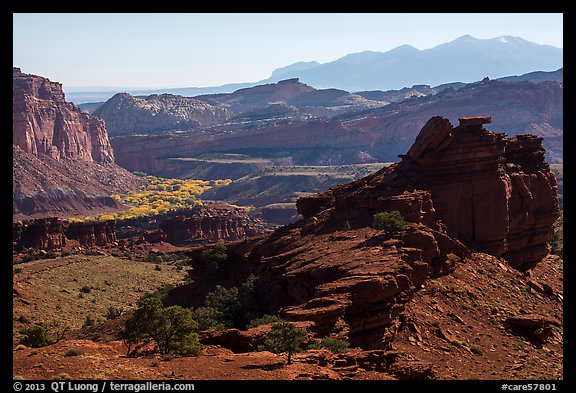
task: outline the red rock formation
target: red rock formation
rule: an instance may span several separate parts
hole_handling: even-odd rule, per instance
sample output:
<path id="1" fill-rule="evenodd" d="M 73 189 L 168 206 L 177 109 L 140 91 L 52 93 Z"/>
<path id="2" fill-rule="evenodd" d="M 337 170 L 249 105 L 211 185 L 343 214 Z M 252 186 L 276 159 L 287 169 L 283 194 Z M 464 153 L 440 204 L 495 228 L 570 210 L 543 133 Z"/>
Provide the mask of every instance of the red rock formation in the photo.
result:
<path id="1" fill-rule="evenodd" d="M 81 246 L 87 247 L 107 245 L 116 241 L 116 235 L 114 229 L 114 221 L 98 222 L 78 222 L 69 224 L 62 220 L 56 217 L 36 219 L 28 222 L 17 222 L 13 223 L 13 246 L 46 250 L 61 248 L 66 245 L 67 240 L 77 240 Z"/>
<path id="2" fill-rule="evenodd" d="M 178 215 L 161 221 L 159 225 L 160 230 L 164 235 L 167 242 L 176 245 L 198 240 L 204 240 L 210 242 L 217 242 L 221 240 L 225 240 L 229 241 L 238 240 L 253 236 L 259 235 L 263 233 L 262 223 L 248 216 L 243 209 L 226 208 L 221 204 L 219 208 L 213 207 L 208 208 L 194 209 L 186 213 L 186 215 Z"/>
<path id="3" fill-rule="evenodd" d="M 506 139 L 505 134 L 491 132 L 481 126 L 491 118 L 463 118 L 464 124 L 454 128 L 446 118 L 434 117 L 423 127 L 414 144 L 399 164 L 389 167 L 357 181 L 314 196 L 300 199 L 297 204 L 300 213 L 306 218 L 317 214 L 333 205 L 340 211 L 347 208 L 351 219 L 363 212 L 362 224 L 368 224 L 371 213 L 387 210 L 400 210 L 408 221 L 435 224 L 425 220 L 427 209 L 434 211 L 450 235 L 470 246 L 507 259 L 512 265 L 520 269 L 530 268 L 549 252 L 547 244 L 552 233 L 552 225 L 559 214 L 555 178 L 544 158 L 545 152 L 542 146 L 542 139 L 528 134 Z M 419 190 L 430 195 L 416 202 L 412 196 L 399 205 L 402 190 Z"/>
<path id="4" fill-rule="evenodd" d="M 13 219 L 17 220 L 33 217 L 51 217 L 55 216 L 68 217 L 72 215 L 86 215 L 119 209 L 119 205 L 109 196 L 113 193 L 123 193 L 137 188 L 146 182 L 114 164 L 114 156 L 103 121 L 85 114 L 74 104 L 66 102 L 61 84 L 36 75 L 23 74 L 18 68 L 14 68 L 13 73 Z"/>
<path id="5" fill-rule="evenodd" d="M 62 248 L 66 243 L 66 238 L 64 234 L 64 229 L 63 222 L 56 218 L 48 218 L 46 219 L 36 219 L 27 224 L 17 223 L 13 224 L 14 230 L 14 234 L 13 239 L 16 245 L 33 248 L 47 250 L 58 248 Z"/>
<path id="6" fill-rule="evenodd" d="M 96 222 L 76 222 L 70 223 L 66 230 L 66 236 L 70 239 L 78 240 L 81 245 L 86 247 L 99 246 L 103 246 L 117 241 L 114 229 L 115 225 L 115 220 L 108 220 L 110 221 Z"/>
<path id="7" fill-rule="evenodd" d="M 249 274 L 255 274 L 264 312 L 279 313 L 288 320 L 315 322 L 312 330 L 321 336 L 329 334 L 347 338 L 353 346 L 371 349 L 386 348 L 392 341 L 401 323 L 400 316 L 417 289 L 429 278 L 449 274 L 459 262 L 470 262 L 471 253 L 465 245 L 482 249 L 505 258 L 515 267 L 523 269 L 533 266 L 547 251 L 547 244 L 558 210 L 554 180 L 545 161 L 540 138 L 525 136 L 507 139 L 504 134 L 491 132 L 482 127 L 490 118 L 465 118 L 462 126 L 453 127 L 447 119 L 434 116 L 422 129 L 414 145 L 400 162 L 354 182 L 336 187 L 326 192 L 299 199 L 296 206 L 304 218 L 291 225 L 280 228 L 267 237 L 241 242 L 229 247 L 227 270 L 218 281 L 226 287 L 241 284 Z M 201 249 L 188 254 L 192 260 L 192 283 L 172 291 L 168 302 L 197 306 L 210 287 L 203 279 L 207 268 L 199 258 Z M 408 224 L 407 229 L 392 237 L 371 227 L 375 212 L 399 210 Z M 345 222 L 349 222 L 350 230 L 342 230 Z"/>
<path id="8" fill-rule="evenodd" d="M 530 268 L 549 252 L 547 244 L 552 233 L 552 226 L 560 213 L 556 193 L 556 180 L 544 158 L 545 152 L 542 146 L 542 138 L 531 135 L 522 135 L 512 138 L 505 138 L 505 134 L 490 132 L 482 127 L 482 123 L 490 122 L 478 117 L 476 124 L 464 119 L 459 127 L 453 128 L 446 119 L 432 118 L 418 136 L 422 139 L 439 127 L 445 131 L 441 136 L 431 140 L 420 155 L 415 156 L 416 150 L 411 149 L 398 173 L 412 172 L 417 174 L 418 187 L 430 190 L 439 216 L 448 228 L 448 233 L 472 247 L 478 248 L 496 256 L 502 256 L 519 269 Z"/>
<path id="9" fill-rule="evenodd" d="M 115 160 L 103 121 L 89 116 L 73 104 L 65 101 L 62 85 L 39 76 L 22 73 L 19 68 L 13 68 L 13 143 L 26 152 L 35 155 L 46 155 L 56 159 L 79 158 L 100 163 L 110 163 Z"/>

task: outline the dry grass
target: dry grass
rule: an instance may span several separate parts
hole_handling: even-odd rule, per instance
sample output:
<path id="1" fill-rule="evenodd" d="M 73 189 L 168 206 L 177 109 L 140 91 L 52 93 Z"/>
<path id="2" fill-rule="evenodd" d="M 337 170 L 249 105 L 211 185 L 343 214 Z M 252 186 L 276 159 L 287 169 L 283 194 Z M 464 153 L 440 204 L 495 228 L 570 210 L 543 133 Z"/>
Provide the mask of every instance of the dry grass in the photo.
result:
<path id="1" fill-rule="evenodd" d="M 41 323 L 50 326 L 80 328 L 88 314 L 98 322 L 106 319 L 106 314 L 110 306 L 123 309 L 133 308 L 138 300 L 144 293 L 150 292 L 169 284 L 175 285 L 180 284 L 186 274 L 184 270 L 177 272 L 174 265 L 163 265 L 161 271 L 155 270 L 155 264 L 134 261 L 108 256 L 93 256 L 76 255 L 50 260 L 40 260 L 19 264 L 20 272 L 14 275 L 14 287 L 20 294 L 13 298 L 14 311 L 13 316 L 15 340 L 21 328 L 25 326 L 19 319 L 24 315 L 31 323 Z M 90 293 L 83 293 L 82 297 L 78 296 L 82 287 L 91 287 Z"/>

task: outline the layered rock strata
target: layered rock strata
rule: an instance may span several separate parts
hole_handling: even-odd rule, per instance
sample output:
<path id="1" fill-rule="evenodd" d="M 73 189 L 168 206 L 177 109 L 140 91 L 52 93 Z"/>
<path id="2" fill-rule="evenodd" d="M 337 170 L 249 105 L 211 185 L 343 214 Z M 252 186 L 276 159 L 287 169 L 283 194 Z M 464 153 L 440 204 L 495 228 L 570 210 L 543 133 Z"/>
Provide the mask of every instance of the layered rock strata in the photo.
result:
<path id="1" fill-rule="evenodd" d="M 104 122 L 81 111 L 76 105 L 66 102 L 61 84 L 39 76 L 22 73 L 19 68 L 13 68 L 13 144 L 19 146 L 23 151 L 36 156 L 46 155 L 56 159 L 66 159 L 77 158 L 100 163 L 114 163 L 114 155 L 108 137 Z"/>
<path id="2" fill-rule="evenodd" d="M 254 222 L 246 217 L 235 216 L 191 217 L 181 216 L 177 216 L 173 218 L 160 223 L 160 230 L 164 235 L 167 242 L 175 245 L 197 240 L 206 240 L 210 242 L 217 242 L 220 240 L 238 240 L 261 234 L 261 230 L 255 228 Z"/>
<path id="3" fill-rule="evenodd" d="M 298 199 L 297 208 L 303 219 L 277 230 L 267 237 L 240 242 L 229 247 L 227 269 L 214 283 L 207 283 L 209 265 L 200 258 L 202 248 L 188 253 L 192 261 L 191 284 L 173 289 L 167 303 L 198 306 L 206 293 L 215 285 L 238 286 L 252 273 L 257 277 L 256 288 L 263 312 L 278 313 L 288 320 L 314 322 L 311 329 L 321 337 L 327 335 L 347 339 L 352 345 L 368 349 L 388 348 L 400 326 L 403 310 L 418 289 L 431 278 L 449 274 L 458 263 L 472 263 L 470 248 L 480 249 L 507 259 L 511 265 L 523 270 L 533 266 L 548 250 L 547 242 L 558 211 L 554 178 L 545 162 L 540 138 L 526 135 L 513 138 L 486 130 L 482 125 L 491 121 L 489 117 L 462 118 L 460 126 L 454 128 L 446 118 L 433 117 L 427 123 L 402 161 L 354 182 L 336 187 L 326 192 Z M 396 210 L 400 212 L 407 223 L 407 228 L 394 235 L 372 228 L 374 213 Z"/>
<path id="4" fill-rule="evenodd" d="M 128 239 L 132 238 L 150 243 L 167 242 L 177 246 L 193 242 L 211 242 L 239 240 L 267 232 L 262 221 L 251 217 L 246 214 L 245 210 L 218 204 L 218 207 L 200 207 L 175 213 L 174 212 L 152 218 L 146 217 L 115 222 L 114 220 L 102 221 L 69 222 L 55 217 L 34 219 L 33 220 L 13 223 L 13 247 L 18 248 L 32 248 L 45 250 L 60 249 L 66 245 L 67 240 L 75 240 L 83 247 L 106 246 L 114 243 L 121 239 Z"/>
<path id="5" fill-rule="evenodd" d="M 83 112 L 74 104 L 66 102 L 61 84 L 39 76 L 22 73 L 19 68 L 13 68 L 13 220 L 35 217 L 68 216 L 84 216 L 98 212 L 110 211 L 121 207 L 109 195 L 137 189 L 146 182 L 114 164 L 114 156 L 104 122 Z"/>
<path id="6" fill-rule="evenodd" d="M 399 163 L 360 180 L 311 197 L 300 199 L 297 205 L 300 213 L 307 218 L 333 207 L 338 211 L 349 209 L 371 212 L 381 211 L 384 207 L 382 203 L 388 199 L 393 200 L 404 191 L 428 192 L 441 225 L 445 225 L 448 234 L 475 249 L 506 258 L 511 265 L 520 269 L 530 268 L 549 252 L 548 242 L 552 233 L 552 225 L 559 215 L 556 180 L 548 165 L 544 160 L 545 152 L 542 146 L 542 138 L 531 135 L 524 135 L 508 138 L 502 133 L 495 133 L 484 128 L 482 124 L 492 122 L 490 117 L 461 118 L 461 125 L 454 128 L 446 118 L 433 117 L 423 127 L 414 144 Z"/>
<path id="7" fill-rule="evenodd" d="M 178 129 L 183 130 L 223 123 L 231 117 L 231 113 L 227 108 L 211 105 L 205 102 L 192 98 L 168 94 L 152 95 L 145 97 L 136 97 L 126 93 L 118 93 L 92 113 L 105 121 L 110 135 L 123 135 L 133 133 L 153 133 L 168 130 Z"/>

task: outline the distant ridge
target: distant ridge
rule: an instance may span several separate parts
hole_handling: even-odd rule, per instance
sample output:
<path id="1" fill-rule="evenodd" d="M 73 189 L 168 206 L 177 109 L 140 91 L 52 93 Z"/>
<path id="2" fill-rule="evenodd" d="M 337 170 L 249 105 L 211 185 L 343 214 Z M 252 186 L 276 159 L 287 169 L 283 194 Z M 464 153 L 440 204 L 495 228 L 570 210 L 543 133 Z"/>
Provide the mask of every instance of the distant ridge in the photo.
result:
<path id="1" fill-rule="evenodd" d="M 405 44 L 385 52 L 370 51 L 348 54 L 334 61 L 323 64 L 315 61 L 294 63 L 274 70 L 269 78 L 256 82 L 234 83 L 210 87 L 192 87 L 138 90 L 127 91 L 133 95 L 146 95 L 167 93 L 191 97 L 204 94 L 231 93 L 237 90 L 263 84 L 275 83 L 285 79 L 298 78 L 301 82 L 317 88 L 334 88 L 352 92 L 378 90 L 394 90 L 415 85 L 428 85 L 433 86 L 456 82 L 468 83 L 488 77 L 492 79 L 538 71 L 553 71 L 563 67 L 563 49 L 534 43 L 518 37 L 504 36 L 488 39 L 477 39 L 467 34 L 452 41 L 429 49 L 421 50 Z M 76 104 L 88 102 L 106 101 L 116 93 L 126 91 L 121 89 L 116 91 L 92 91 L 67 89 L 66 94 L 68 99 Z"/>

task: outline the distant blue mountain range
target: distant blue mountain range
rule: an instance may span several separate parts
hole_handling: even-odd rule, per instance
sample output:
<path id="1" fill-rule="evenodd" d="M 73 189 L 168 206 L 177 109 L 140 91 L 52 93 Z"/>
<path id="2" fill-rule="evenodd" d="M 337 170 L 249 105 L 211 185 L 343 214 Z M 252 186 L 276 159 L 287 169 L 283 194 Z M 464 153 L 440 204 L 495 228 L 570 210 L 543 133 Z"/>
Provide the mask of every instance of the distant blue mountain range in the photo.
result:
<path id="1" fill-rule="evenodd" d="M 236 83 L 213 87 L 194 87 L 128 91 L 134 95 L 144 95 L 166 93 L 188 96 L 219 93 L 229 93 L 239 89 L 298 77 L 301 82 L 317 88 L 335 88 L 352 92 L 372 90 L 391 90 L 421 84 L 432 86 L 454 82 L 472 82 L 488 77 L 492 79 L 514 75 L 519 75 L 535 71 L 553 71 L 563 67 L 563 49 L 534 43 L 518 37 L 505 36 L 489 39 L 479 39 L 466 35 L 453 41 L 439 45 L 431 49 L 419 50 L 409 45 L 403 45 L 386 52 L 368 51 L 350 54 L 329 63 L 307 62 L 299 62 L 274 70 L 268 79 L 249 83 Z M 75 91 L 69 88 L 66 92 L 67 99 L 78 104 L 84 102 L 105 101 L 120 90 L 101 92 Z"/>

